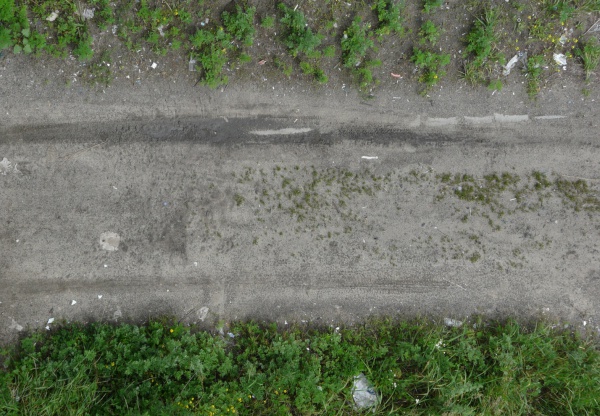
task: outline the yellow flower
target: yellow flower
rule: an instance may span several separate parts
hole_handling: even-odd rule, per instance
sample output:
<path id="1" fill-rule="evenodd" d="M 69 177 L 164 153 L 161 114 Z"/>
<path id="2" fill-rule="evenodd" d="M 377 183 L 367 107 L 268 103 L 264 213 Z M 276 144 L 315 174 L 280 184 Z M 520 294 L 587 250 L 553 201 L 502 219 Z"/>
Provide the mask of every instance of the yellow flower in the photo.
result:
<path id="1" fill-rule="evenodd" d="M 175 331 L 172 329 L 170 329 L 170 333 L 173 333 Z"/>
<path id="2" fill-rule="evenodd" d="M 252 398 L 252 396 L 250 395 L 248 395 L 248 398 Z"/>
<path id="3" fill-rule="evenodd" d="M 236 413 L 236 410 L 234 409 L 232 409 L 232 413 Z"/>
<path id="4" fill-rule="evenodd" d="M 242 402 L 242 398 L 238 398 L 238 402 Z"/>
<path id="5" fill-rule="evenodd" d="M 115 363 L 113 362 L 111 362 L 111 366 L 115 366 Z"/>
<path id="6" fill-rule="evenodd" d="M 282 391 L 285 393 L 283 394 L 287 393 L 287 390 Z"/>
<path id="7" fill-rule="evenodd" d="M 577 43 L 578 41 L 578 39 L 574 39 L 574 42 Z"/>
<path id="8" fill-rule="evenodd" d="M 516 47 L 516 51 L 519 51 L 520 48 L 518 47 Z"/>

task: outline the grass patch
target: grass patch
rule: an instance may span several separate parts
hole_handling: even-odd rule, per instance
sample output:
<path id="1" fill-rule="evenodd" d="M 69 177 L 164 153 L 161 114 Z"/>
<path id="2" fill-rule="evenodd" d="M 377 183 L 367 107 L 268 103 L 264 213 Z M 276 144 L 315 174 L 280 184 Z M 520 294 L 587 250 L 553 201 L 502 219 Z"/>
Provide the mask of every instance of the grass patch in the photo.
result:
<path id="1" fill-rule="evenodd" d="M 243 47 L 252 45 L 255 31 L 253 23 L 256 8 L 236 6 L 235 11 L 231 13 L 226 11 L 221 14 L 223 26 L 197 30 L 189 39 L 192 46 L 192 56 L 197 62 L 201 72 L 199 82 L 211 88 L 215 88 L 228 83 L 228 76 L 223 74 L 224 69 L 230 58 L 237 57 L 240 63 L 248 63 L 252 58 L 243 52 Z"/>
<path id="2" fill-rule="evenodd" d="M 423 5 L 423 11 L 428 14 L 432 13 L 443 5 L 443 0 L 424 0 Z"/>
<path id="3" fill-rule="evenodd" d="M 597 39 L 592 37 L 575 50 L 575 55 L 581 59 L 585 73 L 586 80 L 588 80 L 591 76 L 600 63 L 600 46 Z"/>
<path id="4" fill-rule="evenodd" d="M 487 9 L 482 16 L 476 19 L 473 27 L 466 37 L 467 45 L 465 51 L 465 55 L 471 59 L 465 63 L 464 74 L 464 78 L 472 84 L 489 83 L 488 86 L 491 86 L 493 81 L 493 89 L 501 90 L 501 80 L 489 81 L 496 63 L 504 64 L 505 60 L 504 55 L 497 49 L 498 39 L 496 32 L 496 28 L 498 21 L 498 13 L 493 9 Z"/>
<path id="5" fill-rule="evenodd" d="M 594 346 L 567 332 L 556 331 L 544 324 L 526 328 L 514 322 L 485 324 L 479 321 L 454 328 L 420 322 L 399 322 L 381 320 L 350 328 L 322 329 L 293 327 L 283 330 L 275 324 L 235 323 L 227 329 L 233 336 L 192 331 L 181 324 L 154 321 L 145 326 L 94 324 L 69 324 L 45 334 L 35 333 L 23 339 L 19 346 L 5 352 L 4 368 L 0 372 L 0 411 L 4 414 L 203 414 L 353 414 L 352 384 L 355 376 L 363 372 L 379 396 L 377 411 L 381 414 L 557 414 L 567 408 L 571 414 L 598 414 L 600 410 L 596 385 L 600 376 L 600 354 Z"/>
<path id="6" fill-rule="evenodd" d="M 295 58 L 300 54 L 304 54 L 310 57 L 320 57 L 317 47 L 322 43 L 323 36 L 319 34 L 315 34 L 309 26 L 303 13 L 299 10 L 293 9 L 280 2 L 277 7 L 284 14 L 280 21 L 285 26 L 285 33 L 283 37 L 283 42 L 288 49 L 291 55 Z"/>
<path id="7" fill-rule="evenodd" d="M 535 99 L 537 96 L 541 88 L 541 78 L 543 70 L 544 60 L 544 55 L 535 55 L 527 59 L 527 64 L 525 69 L 527 78 L 527 92 L 530 98 L 531 99 Z"/>
<path id="8" fill-rule="evenodd" d="M 393 0 L 377 0 L 372 9 L 376 12 L 378 24 L 375 33 L 380 40 L 384 37 L 393 33 L 401 36 L 404 34 L 404 30 L 402 17 L 403 5 L 400 1 L 395 3 Z"/>
<path id="9" fill-rule="evenodd" d="M 420 93 L 424 95 L 428 93 L 440 80 L 446 73 L 446 72 L 442 69 L 450 63 L 450 54 L 441 54 L 428 50 L 414 47 L 411 60 L 416 66 L 419 73 L 418 80 L 424 87 Z"/>

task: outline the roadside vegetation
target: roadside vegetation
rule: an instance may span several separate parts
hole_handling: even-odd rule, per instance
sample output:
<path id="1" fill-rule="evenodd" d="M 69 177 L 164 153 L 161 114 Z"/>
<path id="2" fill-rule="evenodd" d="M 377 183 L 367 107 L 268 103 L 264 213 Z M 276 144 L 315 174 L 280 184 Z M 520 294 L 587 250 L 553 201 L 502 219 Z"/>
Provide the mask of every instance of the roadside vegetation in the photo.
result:
<path id="1" fill-rule="evenodd" d="M 229 414 L 259 415 L 288 414 L 356 414 L 353 384 L 361 373 L 371 386 L 370 403 L 375 414 L 565 414 L 599 414 L 598 383 L 600 376 L 600 354 L 592 340 L 585 341 L 576 334 L 541 323 L 530 327 L 512 321 L 487 323 L 478 319 L 464 323 L 449 319 L 446 325 L 415 321 L 372 320 L 357 326 L 338 328 L 313 328 L 309 326 L 280 326 L 276 324 L 234 323 L 213 333 L 195 330 L 181 324 L 165 320 L 151 322 L 146 325 L 65 324 L 45 333 L 32 332 L 17 345 L 3 352 L 3 365 L 0 369 L 0 412 L 7 415 L 122 414 L 224 415 Z"/>
<path id="2" fill-rule="evenodd" d="M 349 81 L 367 96 L 372 96 L 383 81 L 416 82 L 414 87 L 426 96 L 445 82 L 460 82 L 461 78 L 473 86 L 483 85 L 498 92 L 508 82 L 525 85 L 524 92 L 534 99 L 557 74 L 568 69 L 590 85 L 597 77 L 596 70 L 600 60 L 600 47 L 597 40 L 600 29 L 600 3 L 596 0 L 512 0 L 508 2 L 462 0 L 456 3 L 445 3 L 440 0 L 383 0 L 351 1 L 325 0 L 314 5 L 254 0 L 167 0 L 88 0 L 81 2 L 66 0 L 0 0 L 0 54 L 32 55 L 37 59 L 79 59 L 85 67 L 116 58 L 105 55 L 118 51 L 122 70 L 138 68 L 140 53 L 153 60 L 162 57 L 181 66 L 182 57 L 196 78 L 196 83 L 214 88 L 225 86 L 232 76 L 242 79 L 249 73 L 256 77 L 249 65 L 260 65 L 263 73 L 272 76 L 296 77 L 325 85 L 332 80 Z M 96 83 L 107 87 L 116 68 L 108 65 L 100 71 L 97 67 L 83 72 Z"/>

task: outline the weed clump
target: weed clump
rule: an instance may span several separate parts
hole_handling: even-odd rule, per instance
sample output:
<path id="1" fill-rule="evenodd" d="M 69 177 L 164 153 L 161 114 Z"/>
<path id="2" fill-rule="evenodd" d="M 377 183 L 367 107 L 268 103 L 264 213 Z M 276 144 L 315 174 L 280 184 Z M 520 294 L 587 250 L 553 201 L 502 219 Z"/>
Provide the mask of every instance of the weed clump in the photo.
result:
<path id="1" fill-rule="evenodd" d="M 211 88 L 215 88 L 228 83 L 228 76 L 223 74 L 223 70 L 229 59 L 237 54 L 240 62 L 244 63 L 251 60 L 250 56 L 241 52 L 243 45 L 248 46 L 252 45 L 255 31 L 253 25 L 255 11 L 254 7 L 244 8 L 237 5 L 234 13 L 223 11 L 222 16 L 224 27 L 209 29 L 199 29 L 189 39 L 193 49 L 191 56 L 197 61 L 202 73 L 199 82 Z M 242 46 L 235 45 L 235 40 L 241 41 Z"/>
<path id="2" fill-rule="evenodd" d="M 278 8 L 284 14 L 280 22 L 285 26 L 286 30 L 283 41 L 293 57 L 297 57 L 301 53 L 305 54 L 310 57 L 318 57 L 320 56 L 316 48 L 321 44 L 322 36 L 314 33 L 307 23 L 304 15 L 301 11 L 292 9 L 283 3 L 279 3 Z"/>
<path id="3" fill-rule="evenodd" d="M 488 9 L 484 12 L 482 17 L 477 18 L 472 29 L 466 36 L 467 45 L 465 51 L 466 56 L 471 56 L 471 59 L 465 63 L 464 74 L 464 78 L 472 84 L 484 83 L 488 82 L 491 88 L 500 90 L 502 85 L 500 79 L 489 81 L 493 73 L 494 63 L 504 64 L 505 60 L 504 55 L 497 50 L 498 36 L 496 33 L 496 27 L 498 20 L 498 13 L 493 9 Z"/>
<path id="4" fill-rule="evenodd" d="M 403 9 L 401 2 L 394 3 L 393 0 L 378 0 L 371 8 L 376 11 L 378 24 L 375 30 L 375 33 L 380 40 L 384 37 L 394 33 L 400 36 L 404 34 L 403 22 L 401 13 Z"/>
<path id="5" fill-rule="evenodd" d="M 586 42 L 581 46 L 575 50 L 575 55 L 581 59 L 583 66 L 585 74 L 586 82 L 590 78 L 593 73 L 600 63 L 600 46 L 597 39 L 592 37 Z"/>

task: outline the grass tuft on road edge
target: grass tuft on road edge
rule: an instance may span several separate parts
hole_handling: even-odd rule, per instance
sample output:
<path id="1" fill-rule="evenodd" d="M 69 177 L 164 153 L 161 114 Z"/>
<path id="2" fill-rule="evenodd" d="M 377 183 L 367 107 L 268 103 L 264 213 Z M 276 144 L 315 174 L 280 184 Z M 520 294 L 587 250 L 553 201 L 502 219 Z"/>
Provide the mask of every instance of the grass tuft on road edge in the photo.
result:
<path id="1" fill-rule="evenodd" d="M 4 351 L 4 367 L 0 369 L 0 414 L 208 414 L 311 414 L 354 413 L 352 386 L 355 375 L 363 373 L 372 384 L 379 398 L 376 413 L 405 412 L 416 414 L 558 414 L 568 409 L 570 414 L 600 414 L 598 383 L 600 376 L 600 355 L 594 345 L 568 332 L 555 330 L 543 323 L 529 329 L 513 321 L 486 324 L 479 320 L 456 327 L 430 324 L 424 321 L 404 322 L 389 320 L 372 320 L 359 326 L 340 328 L 279 327 L 275 324 L 234 323 L 222 333 L 197 332 L 179 324 L 162 319 L 143 326 L 98 324 L 66 324 L 47 333 L 33 333 L 22 339 L 19 345 Z"/>

